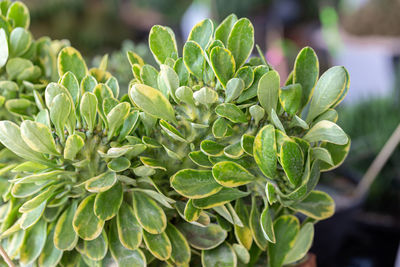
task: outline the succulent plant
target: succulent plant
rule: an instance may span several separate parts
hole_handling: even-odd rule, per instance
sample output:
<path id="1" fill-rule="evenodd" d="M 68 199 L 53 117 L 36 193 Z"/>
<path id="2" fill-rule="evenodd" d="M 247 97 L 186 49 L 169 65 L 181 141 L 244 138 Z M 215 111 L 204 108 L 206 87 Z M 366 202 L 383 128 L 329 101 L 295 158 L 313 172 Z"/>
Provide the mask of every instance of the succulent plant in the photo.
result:
<path id="1" fill-rule="evenodd" d="M 3 204 L 0 208 L 2 246 L 11 258 L 25 265 L 36 263 L 40 266 L 108 265 L 115 261 L 119 266 L 159 266 L 166 264 L 173 266 L 251 266 L 261 261 L 272 267 L 295 263 L 305 258 L 313 239 L 313 224 L 332 215 L 334 211 L 334 201 L 325 192 L 315 190 L 321 172 L 330 170 L 341 164 L 347 154 L 350 144 L 349 138 L 335 122 L 338 117 L 335 108 L 345 96 L 349 87 L 349 76 L 344 67 L 332 67 L 319 78 L 318 60 L 313 50 L 307 47 L 300 51 L 292 73 L 282 87 L 279 74 L 269 65 L 258 47 L 259 55 L 249 59 L 254 47 L 253 26 L 248 19 L 229 15 L 217 28 L 209 18 L 200 22 L 192 29 L 180 58 L 173 32 L 168 27 L 154 26 L 149 35 L 149 47 L 159 65 L 159 69 L 147 64 L 134 52 L 127 53 L 134 75 L 128 95 L 119 96 L 118 81 L 106 71 L 106 59 L 95 69 L 89 71 L 79 52 L 71 47 L 63 48 L 58 56 L 59 82 L 47 84 L 43 97 L 36 101 L 39 111 L 33 118 L 25 118 L 19 125 L 9 121 L 0 121 L 0 142 L 23 160 L 0 169 Z"/>
<path id="2" fill-rule="evenodd" d="M 37 95 L 41 93 L 50 81 L 54 81 L 58 79 L 56 64 L 56 58 L 59 51 L 69 43 L 65 40 L 59 41 L 44 37 L 34 40 L 29 28 L 30 24 L 30 16 L 29 11 L 23 3 L 18 1 L 13 2 L 8 1 L 1 1 L 0 32 L 0 48 L 1 52 L 0 65 L 0 119 L 11 118 L 10 114 L 17 116 L 28 116 L 37 112 L 35 101 Z"/>

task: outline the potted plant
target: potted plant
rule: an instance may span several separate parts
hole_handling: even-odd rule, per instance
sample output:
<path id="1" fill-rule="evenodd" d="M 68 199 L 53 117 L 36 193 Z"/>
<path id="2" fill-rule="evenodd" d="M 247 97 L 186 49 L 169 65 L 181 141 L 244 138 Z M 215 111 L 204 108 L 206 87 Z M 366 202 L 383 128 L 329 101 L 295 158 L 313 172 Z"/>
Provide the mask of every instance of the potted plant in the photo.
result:
<path id="1" fill-rule="evenodd" d="M 127 52 L 133 74 L 128 94 L 120 95 L 118 82 L 107 70 L 106 57 L 97 68 L 89 70 L 80 53 L 72 47 L 65 47 L 59 52 L 57 60 L 58 82 L 49 83 L 43 93 L 36 96 L 38 113 L 19 117 L 16 122 L 0 121 L 0 142 L 21 159 L 0 169 L 3 203 L 0 209 L 2 256 L 11 264 L 49 266 L 108 265 L 114 262 L 120 266 L 159 266 L 163 264 L 174 266 L 251 266 L 267 264 L 272 267 L 300 263 L 308 259 L 307 253 L 312 243 L 315 223 L 334 214 L 334 202 L 329 195 L 315 189 L 321 171 L 327 171 L 340 165 L 347 154 L 350 144 L 349 138 L 336 123 L 337 114 L 334 109 L 346 95 L 349 85 L 349 75 L 344 67 L 333 67 L 319 77 L 318 59 L 312 48 L 306 47 L 298 54 L 293 71 L 282 87 L 279 75 L 266 61 L 262 53 L 249 59 L 254 47 L 253 26 L 248 19 L 230 15 L 217 27 L 208 19 L 199 22 L 192 30 L 180 56 L 174 34 L 168 27 L 154 26 L 149 34 L 149 47 L 159 65 L 159 69 L 147 64 L 135 52 Z"/>

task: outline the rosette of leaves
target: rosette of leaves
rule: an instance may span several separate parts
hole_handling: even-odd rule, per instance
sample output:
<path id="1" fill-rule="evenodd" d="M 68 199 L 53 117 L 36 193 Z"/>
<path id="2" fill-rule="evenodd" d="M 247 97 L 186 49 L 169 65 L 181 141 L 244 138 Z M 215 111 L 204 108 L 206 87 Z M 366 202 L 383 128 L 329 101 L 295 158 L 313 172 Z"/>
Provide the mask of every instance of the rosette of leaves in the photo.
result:
<path id="1" fill-rule="evenodd" d="M 155 256 L 161 259 L 169 259 L 172 248 L 186 244 L 182 234 L 171 224 L 167 223 L 166 209 L 174 210 L 171 205 L 175 201 L 165 196 L 151 176 L 156 170 L 151 166 L 144 166 L 139 157 L 148 147 L 132 134 L 139 121 L 140 112 L 132 107 L 127 96 L 118 101 L 119 85 L 112 75 L 103 83 L 105 66 L 89 71 L 79 52 L 71 47 L 66 47 L 58 54 L 58 71 L 61 77 L 58 83 L 48 83 L 42 99 L 39 95 L 36 102 L 39 112 L 32 118 L 25 119 L 19 125 L 10 121 L 0 121 L 0 142 L 6 147 L 6 151 L 15 153 L 23 162 L 19 164 L 10 164 L 0 170 L 2 199 L 3 203 L 0 207 L 0 233 L 1 244 L 10 258 L 22 265 L 57 266 L 95 266 L 115 260 L 119 266 L 144 266 L 155 257 L 146 251 L 148 247 Z"/>
<path id="2" fill-rule="evenodd" d="M 37 101 L 38 95 L 41 95 L 49 82 L 58 80 L 58 76 L 56 64 L 56 57 L 58 53 L 64 46 L 68 45 L 68 41 L 53 41 L 47 37 L 42 37 L 35 41 L 29 29 L 30 21 L 29 9 L 20 1 L 13 2 L 6 0 L 0 2 L 1 11 L 0 14 L 0 118 L 5 119 L 10 118 L 10 114 L 19 117 L 28 116 L 37 112 L 35 101 Z"/>
<path id="3" fill-rule="evenodd" d="M 249 58 L 254 48 L 253 26 L 249 20 L 231 15 L 216 27 L 208 18 L 195 25 L 183 47 L 181 56 L 178 51 L 174 35 L 170 28 L 157 25 L 150 30 L 149 47 L 160 67 L 156 69 L 130 54 L 130 59 L 134 76 L 129 93 L 132 103 L 142 112 L 138 132 L 142 137 L 142 142 L 154 148 L 142 161 L 143 165 L 166 169 L 166 175 L 170 176 L 170 185 L 178 195 L 174 206 L 181 218 L 176 219 L 177 228 L 183 233 L 193 251 L 192 262 L 201 261 L 203 266 L 232 266 L 252 264 L 260 260 L 273 267 L 295 263 L 304 259 L 312 243 L 315 223 L 331 216 L 334 212 L 334 202 L 328 194 L 315 189 L 321 172 L 330 170 L 340 165 L 348 153 L 350 142 L 348 137 L 336 123 L 338 115 L 334 108 L 344 99 L 349 87 L 349 75 L 344 67 L 338 66 L 329 69 L 319 77 L 318 57 L 309 46 L 301 50 L 296 59 L 293 70 L 283 86 L 279 74 L 269 65 L 258 47 L 259 56 Z"/>

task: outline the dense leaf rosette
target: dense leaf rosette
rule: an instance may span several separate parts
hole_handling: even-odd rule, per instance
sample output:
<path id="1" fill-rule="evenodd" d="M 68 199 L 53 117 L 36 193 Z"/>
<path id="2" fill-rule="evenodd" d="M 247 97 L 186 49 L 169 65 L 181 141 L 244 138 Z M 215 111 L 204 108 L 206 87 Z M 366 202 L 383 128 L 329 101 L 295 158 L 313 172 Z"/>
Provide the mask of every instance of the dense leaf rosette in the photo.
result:
<path id="1" fill-rule="evenodd" d="M 58 83 L 49 83 L 42 94 L 35 94 L 37 114 L 23 116 L 21 123 L 0 121 L 0 142 L 7 148 L 0 152 L 3 159 L 13 154 L 21 159 L 19 163 L 4 165 L 0 168 L 3 203 L 0 209 L 2 244 L 11 258 L 25 265 L 35 262 L 42 266 L 106 265 L 114 261 L 120 266 L 160 266 L 163 262 L 173 266 L 241 266 L 258 262 L 274 267 L 291 264 L 303 259 L 312 243 L 314 231 L 313 224 L 331 216 L 334 211 L 334 202 L 329 195 L 315 189 L 321 172 L 336 168 L 346 157 L 350 144 L 349 138 L 336 123 L 337 115 L 334 109 L 344 97 L 349 87 L 349 75 L 344 67 L 332 67 L 319 78 L 318 58 L 311 48 L 304 48 L 297 57 L 293 72 L 282 87 L 280 75 L 268 64 L 259 48 L 259 55 L 251 57 L 254 47 L 254 28 L 249 20 L 230 15 L 217 28 L 208 18 L 195 25 L 183 49 L 179 49 L 171 28 L 156 25 L 150 32 L 149 47 L 159 65 L 155 67 L 146 64 L 134 51 L 127 54 L 134 75 L 127 95 L 120 95 L 118 82 L 107 70 L 107 57 L 103 58 L 100 67 L 89 69 L 79 52 L 71 47 L 64 47 L 57 56 Z M 307 219 L 301 224 L 296 213 L 302 213 Z"/>

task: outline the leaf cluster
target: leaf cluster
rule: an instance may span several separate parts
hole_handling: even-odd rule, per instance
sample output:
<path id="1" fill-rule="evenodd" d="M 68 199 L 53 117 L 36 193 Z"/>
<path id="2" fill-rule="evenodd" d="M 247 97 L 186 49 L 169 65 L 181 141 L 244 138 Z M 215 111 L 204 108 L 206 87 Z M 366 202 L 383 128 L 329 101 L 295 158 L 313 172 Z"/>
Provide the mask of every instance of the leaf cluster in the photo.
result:
<path id="1" fill-rule="evenodd" d="M 11 258 L 25 265 L 36 263 L 40 266 L 105 265 L 115 262 L 120 266 L 160 266 L 161 262 L 173 266 L 239 266 L 251 266 L 264 259 L 273 267 L 296 263 L 305 257 L 312 243 L 315 223 L 334 214 L 334 202 L 328 194 L 315 189 L 321 172 L 328 171 L 340 165 L 347 155 L 351 140 L 336 123 L 338 115 L 334 108 L 343 100 L 349 87 L 349 75 L 344 67 L 332 67 L 319 77 L 318 57 L 310 47 L 303 48 L 298 55 L 292 72 L 283 87 L 278 73 L 269 65 L 258 47 L 259 55 L 251 57 L 254 46 L 254 30 L 250 20 L 230 15 L 217 27 L 209 18 L 196 24 L 179 54 L 174 34 L 170 28 L 157 25 L 152 28 L 149 37 L 149 47 L 159 66 L 147 65 L 135 52 L 127 52 L 133 75 L 128 94 L 120 95 L 119 81 L 107 71 L 107 56 L 103 58 L 99 67 L 89 69 L 79 52 L 71 47 L 64 47 L 57 55 L 58 82 L 51 82 L 35 97 L 38 113 L 22 116 L 20 122 L 0 121 L 0 142 L 7 148 L 0 152 L 5 155 L 11 151 L 22 160 L 0 168 L 3 203 L 0 209 L 2 243 Z M 302 214 L 300 223 L 297 214 Z"/>

